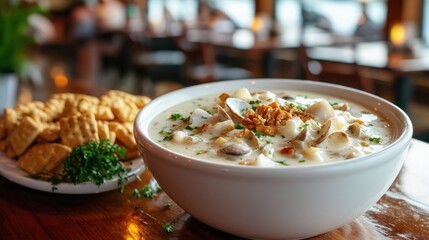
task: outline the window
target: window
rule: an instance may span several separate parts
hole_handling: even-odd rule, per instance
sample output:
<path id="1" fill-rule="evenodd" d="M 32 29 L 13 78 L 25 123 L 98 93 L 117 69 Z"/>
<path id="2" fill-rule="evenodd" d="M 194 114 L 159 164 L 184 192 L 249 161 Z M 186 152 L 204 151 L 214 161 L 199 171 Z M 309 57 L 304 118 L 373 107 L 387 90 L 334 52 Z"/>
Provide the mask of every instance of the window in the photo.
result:
<path id="1" fill-rule="evenodd" d="M 284 29 L 288 31 L 298 31 L 301 27 L 302 23 L 301 8 L 300 0 L 280 0 L 276 2 L 275 15 L 277 21 L 280 26 L 281 29 Z"/>
<path id="2" fill-rule="evenodd" d="M 345 0 L 341 1 L 335 0 L 321 0 L 317 1 L 311 0 L 278 0 L 276 8 L 276 18 L 283 30 L 294 30 L 301 27 L 301 24 L 304 20 L 301 11 L 303 7 L 307 21 L 319 21 L 320 27 L 340 35 L 352 35 L 356 29 L 358 22 L 363 10 L 360 1 L 356 0 Z M 382 28 L 384 26 L 386 18 L 386 5 L 385 0 L 374 0 L 368 2 L 366 10 L 369 18 L 378 28 Z"/>
<path id="3" fill-rule="evenodd" d="M 154 0 L 148 0 L 148 18 L 151 23 L 155 23 L 163 21 L 164 15 L 163 9 L 166 8 L 174 19 L 179 20 L 192 21 L 197 19 L 197 14 L 198 0 L 170 0 L 166 1 Z"/>
<path id="4" fill-rule="evenodd" d="M 429 0 L 425 0 L 424 4 L 423 17 L 422 32 L 422 36 L 426 46 L 429 46 Z"/>
<path id="5" fill-rule="evenodd" d="M 220 10 L 227 14 L 236 25 L 241 28 L 249 28 L 251 25 L 254 17 L 254 13 L 255 9 L 254 0 L 233 0 L 235 1 L 227 0 L 211 0 L 209 3 L 212 8 L 215 8 Z"/>

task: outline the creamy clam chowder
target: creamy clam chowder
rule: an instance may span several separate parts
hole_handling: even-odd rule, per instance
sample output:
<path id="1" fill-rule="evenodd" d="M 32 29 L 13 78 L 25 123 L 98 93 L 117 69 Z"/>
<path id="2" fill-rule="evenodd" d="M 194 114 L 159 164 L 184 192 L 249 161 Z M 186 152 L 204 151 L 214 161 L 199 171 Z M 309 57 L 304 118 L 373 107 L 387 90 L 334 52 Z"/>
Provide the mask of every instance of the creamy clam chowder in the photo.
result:
<path id="1" fill-rule="evenodd" d="M 266 167 L 280 167 L 284 166 L 316 164 L 346 160 L 373 153 L 388 145 L 392 140 L 389 124 L 385 119 L 362 106 L 331 97 L 291 91 L 268 90 L 252 92 L 245 88 L 240 88 L 235 91 L 197 98 L 177 105 L 161 113 L 150 123 L 150 137 L 172 151 L 200 159 L 230 164 Z"/>

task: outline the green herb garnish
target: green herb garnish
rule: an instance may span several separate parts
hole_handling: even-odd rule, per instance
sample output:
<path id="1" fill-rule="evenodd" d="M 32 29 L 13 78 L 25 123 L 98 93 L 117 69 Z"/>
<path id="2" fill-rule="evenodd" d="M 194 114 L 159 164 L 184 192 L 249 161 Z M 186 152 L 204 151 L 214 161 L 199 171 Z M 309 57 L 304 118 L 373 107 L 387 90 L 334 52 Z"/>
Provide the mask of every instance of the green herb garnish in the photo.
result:
<path id="1" fill-rule="evenodd" d="M 140 189 L 134 189 L 132 193 L 133 197 L 141 198 L 142 197 L 149 198 L 153 198 L 157 197 L 157 193 L 163 190 L 161 188 L 158 184 L 153 178 L 149 183 Z"/>
<path id="2" fill-rule="evenodd" d="M 170 223 L 167 223 L 162 226 L 162 227 L 165 232 L 170 233 L 172 232 L 174 228 L 173 227 Z"/>
<path id="3" fill-rule="evenodd" d="M 172 207 L 172 203 L 170 202 L 165 202 L 164 205 L 165 210 L 166 209 L 170 209 Z"/>
<path id="4" fill-rule="evenodd" d="M 120 188 L 121 193 L 124 188 L 124 181 L 128 180 L 128 176 L 123 176 L 132 169 L 126 168 L 121 161 L 125 155 L 125 147 L 114 145 L 109 141 L 102 138 L 99 142 L 94 142 L 86 143 L 75 148 L 73 150 L 68 156 L 64 162 L 64 170 L 62 175 L 58 175 L 52 178 L 51 182 L 53 186 L 53 191 L 56 190 L 56 186 L 61 182 L 71 182 L 75 184 L 86 182 L 91 182 L 99 186 L 107 180 L 112 180 L 115 176 L 118 177 L 118 185 Z"/>
<path id="5" fill-rule="evenodd" d="M 249 104 L 254 105 L 255 104 L 259 104 L 262 102 L 258 99 L 254 100 L 249 101 Z"/>
<path id="6" fill-rule="evenodd" d="M 288 164 L 284 161 L 275 161 L 276 163 L 287 166 L 290 164 Z"/>
<path id="7" fill-rule="evenodd" d="M 243 129 L 245 128 L 238 123 L 235 124 L 235 129 L 240 129 L 238 130 Z"/>
<path id="8" fill-rule="evenodd" d="M 171 120 L 182 120 L 183 118 L 184 117 L 180 114 L 178 113 L 174 113 L 168 118 Z"/>
<path id="9" fill-rule="evenodd" d="M 381 143 L 381 137 L 369 137 L 369 140 L 370 142 Z"/>
<path id="10" fill-rule="evenodd" d="M 260 137 L 266 136 L 266 134 L 256 131 L 254 131 L 254 133 L 257 138 L 262 138 Z"/>

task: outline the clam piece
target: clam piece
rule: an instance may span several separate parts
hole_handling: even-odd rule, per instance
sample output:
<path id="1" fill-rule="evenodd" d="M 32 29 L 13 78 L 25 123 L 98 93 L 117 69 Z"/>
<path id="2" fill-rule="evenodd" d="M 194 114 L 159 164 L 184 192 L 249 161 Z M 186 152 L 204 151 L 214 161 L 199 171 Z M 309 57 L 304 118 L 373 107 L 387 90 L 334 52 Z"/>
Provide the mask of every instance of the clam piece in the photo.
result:
<path id="1" fill-rule="evenodd" d="M 335 112 L 331 105 L 325 100 L 321 100 L 321 101 L 315 103 L 311 105 L 307 108 L 305 112 L 311 114 L 315 117 L 315 120 L 321 123 L 326 121 L 331 118 L 335 116 Z"/>
<path id="2" fill-rule="evenodd" d="M 233 92 L 232 95 L 233 98 L 237 98 L 245 101 L 249 101 L 253 99 L 252 98 L 250 91 L 246 88 L 242 87 Z"/>
<path id="3" fill-rule="evenodd" d="M 316 145 L 319 144 L 325 140 L 328 134 L 330 128 L 332 124 L 332 121 L 329 119 L 323 124 L 320 130 L 319 136 L 314 140 L 314 142 Z"/>
<path id="4" fill-rule="evenodd" d="M 335 150 L 343 148 L 348 145 L 349 141 L 349 139 L 348 135 L 344 132 L 334 132 L 328 136 L 327 139 L 326 143 L 326 147 L 332 150 Z"/>
<path id="5" fill-rule="evenodd" d="M 189 136 L 186 132 L 182 131 L 175 131 L 172 136 L 172 141 L 176 143 L 183 144 L 194 144 L 201 141 L 203 140 L 199 137 L 193 136 Z"/>
<path id="6" fill-rule="evenodd" d="M 254 132 L 251 131 L 247 129 L 245 129 L 244 138 L 245 142 L 252 148 L 255 149 L 259 148 L 260 144 L 258 139 L 254 133 Z"/>
<path id="7" fill-rule="evenodd" d="M 240 144 L 233 143 L 219 150 L 223 153 L 229 155 L 238 156 L 245 155 L 251 152 L 251 150 L 248 146 Z"/>
<path id="8" fill-rule="evenodd" d="M 218 112 L 218 116 L 220 121 L 232 120 L 231 118 L 225 109 L 219 105 L 217 105 Z"/>
<path id="9" fill-rule="evenodd" d="M 349 109 L 349 105 L 348 103 L 344 103 L 340 105 L 333 106 L 333 109 L 337 110 L 346 111 Z"/>
<path id="10" fill-rule="evenodd" d="M 248 110 L 252 108 L 251 105 L 244 101 L 240 99 L 236 98 L 229 98 L 226 100 L 225 107 L 227 111 L 228 111 L 229 115 L 234 122 L 236 123 L 241 122 L 241 121 L 244 117 L 243 114 L 245 114 Z"/>
<path id="11" fill-rule="evenodd" d="M 227 120 L 225 121 L 219 122 L 213 125 L 209 126 L 205 131 L 211 134 L 215 137 L 219 137 L 234 129 L 234 124 L 232 120 Z"/>
<path id="12" fill-rule="evenodd" d="M 304 127 L 301 132 L 297 135 L 293 141 L 304 141 L 306 139 L 307 133 L 307 127 Z"/>
<path id="13" fill-rule="evenodd" d="M 323 162 L 324 160 L 321 153 L 320 148 L 316 147 L 310 147 L 302 151 L 303 156 L 307 159 L 319 162 Z"/>
<path id="14" fill-rule="evenodd" d="M 351 136 L 356 137 L 358 137 L 360 134 L 361 128 L 359 123 L 355 122 L 353 124 L 349 125 L 348 129 L 351 134 Z"/>
<path id="15" fill-rule="evenodd" d="M 202 125 L 205 121 L 212 116 L 211 114 L 204 110 L 199 108 L 197 108 L 192 112 L 191 117 L 191 122 L 190 127 L 198 127 Z"/>
<path id="16" fill-rule="evenodd" d="M 278 128 L 278 132 L 283 136 L 285 141 L 292 141 L 296 139 L 297 135 L 299 135 L 302 130 L 300 130 L 300 126 L 301 126 L 304 124 L 302 120 L 298 117 L 293 117 L 295 118 L 289 119 L 287 120 L 285 125 Z"/>

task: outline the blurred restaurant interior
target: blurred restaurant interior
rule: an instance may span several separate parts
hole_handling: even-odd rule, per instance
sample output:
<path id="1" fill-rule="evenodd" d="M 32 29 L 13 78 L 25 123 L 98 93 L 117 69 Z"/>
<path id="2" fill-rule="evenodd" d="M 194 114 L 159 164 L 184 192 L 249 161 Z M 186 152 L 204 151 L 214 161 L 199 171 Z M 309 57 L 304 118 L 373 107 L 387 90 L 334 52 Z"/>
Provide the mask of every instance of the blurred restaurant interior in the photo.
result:
<path id="1" fill-rule="evenodd" d="M 76 92 L 98 96 L 110 89 L 117 89 L 154 98 L 174 89 L 201 83 L 248 78 L 288 78 L 330 82 L 358 88 L 375 94 L 395 103 L 410 115 L 414 125 L 416 138 L 429 141 L 429 98 L 429 0 L 100 0 L 40 0 L 16 1 L 2 0 L 0 13 L 5 15 L 10 3 L 18 4 L 21 11 L 37 6 L 39 10 L 27 17 L 30 28 L 25 31 L 35 39 L 25 49 L 26 59 L 20 72 L 19 90 L 16 96 L 16 103 L 47 99 L 52 92 Z M 6 57 L 2 38 L 8 34 L 7 24 L 0 24 L 0 57 Z"/>

